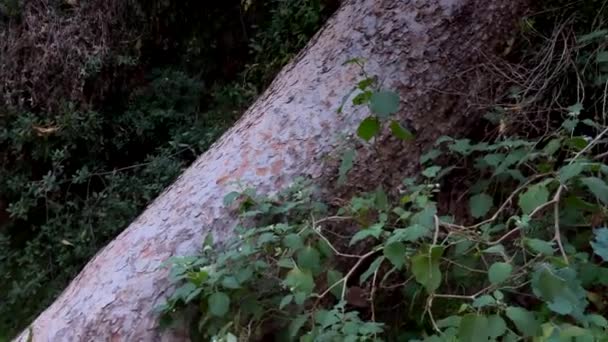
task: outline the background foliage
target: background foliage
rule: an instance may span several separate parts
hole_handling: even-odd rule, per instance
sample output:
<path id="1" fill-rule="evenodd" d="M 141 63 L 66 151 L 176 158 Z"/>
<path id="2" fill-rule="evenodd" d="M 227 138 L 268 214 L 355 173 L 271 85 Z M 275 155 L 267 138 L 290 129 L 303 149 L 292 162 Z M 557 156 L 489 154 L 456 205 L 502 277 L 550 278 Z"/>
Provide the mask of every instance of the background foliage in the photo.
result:
<path id="1" fill-rule="evenodd" d="M 336 7 L 335 3 L 313 0 L 222 1 L 211 4 L 198 1 L 40 1 L 0 0 L 0 294 L 0 338 L 13 335 L 49 304 L 90 257 L 115 236 L 197 156 L 203 152 L 226 129 L 269 83 L 280 67 L 299 51 Z"/>

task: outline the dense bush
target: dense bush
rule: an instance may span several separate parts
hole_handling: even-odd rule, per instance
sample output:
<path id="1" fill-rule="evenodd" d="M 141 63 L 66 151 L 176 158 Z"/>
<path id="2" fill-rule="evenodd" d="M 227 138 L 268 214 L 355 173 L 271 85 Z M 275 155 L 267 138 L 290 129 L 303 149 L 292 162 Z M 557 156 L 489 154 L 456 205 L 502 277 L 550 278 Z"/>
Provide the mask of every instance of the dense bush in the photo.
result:
<path id="1" fill-rule="evenodd" d="M 33 2 L 0 1 L 0 11 L 6 15 L 6 6 L 16 9 L 7 17 L 0 17 L 0 37 L 7 38 L 0 43 L 0 88 L 3 98 L 0 102 L 0 294 L 0 338 L 14 334 L 50 303 L 90 257 L 115 236 L 197 156 L 208 148 L 265 87 L 279 67 L 301 48 L 333 10 L 316 0 L 252 1 L 247 8 L 239 1 L 225 1 L 212 6 L 193 1 L 179 2 L 165 1 L 141 5 L 131 0 L 120 6 L 122 13 L 140 13 L 117 27 L 113 19 L 99 24 L 111 33 L 101 46 L 104 56 L 91 54 L 94 41 L 88 40 L 90 18 L 114 2 L 82 1 L 82 7 L 74 8 L 66 2 L 48 1 L 49 13 L 36 12 Z M 39 44 L 47 31 L 36 31 L 34 19 L 40 17 L 58 26 L 57 34 L 66 36 L 67 42 L 49 47 Z M 23 79 L 27 69 L 6 73 L 20 65 L 29 67 L 39 78 Z M 45 48 L 65 58 L 40 62 Z M 83 41 L 86 46 L 75 55 L 69 43 L 79 44 Z M 139 36 L 127 47 L 114 42 Z M 249 44 L 264 47 L 265 52 L 249 48 Z M 31 32 L 18 25 L 29 21 Z M 69 26 L 81 19 L 83 25 Z M 109 11 L 95 20 L 104 20 Z"/>
<path id="2" fill-rule="evenodd" d="M 404 178 L 398 189 L 379 189 L 342 198 L 340 208 L 327 205 L 312 196 L 315 183 L 299 183 L 269 199 L 250 188 L 226 195 L 225 204 L 240 209 L 243 220 L 235 235 L 222 250 L 209 248 L 213 242 L 208 237 L 199 256 L 171 259 L 170 279 L 178 286 L 166 303 L 158 308 L 168 325 L 175 316 L 189 314 L 193 336 L 206 341 L 422 341 L 429 342 L 452 341 L 608 341 L 608 316 L 606 312 L 608 277 L 608 117 L 606 110 L 608 77 L 608 32 L 603 2 L 591 1 L 577 5 L 553 3 L 538 15 L 522 20 L 522 36 L 509 59 L 492 65 L 511 87 L 505 95 L 489 106 L 484 122 L 484 135 L 461 138 L 442 137 L 418 159 L 422 171 L 418 176 Z M 395 93 L 375 89 L 372 78 L 361 81 L 353 104 L 368 104 L 372 115 L 361 122 L 357 132 L 362 144 L 383 142 L 377 138 L 387 127 L 395 137 L 407 140 L 416 138 L 390 118 L 400 105 Z M 347 151 L 339 171 L 340 183 L 347 183 L 355 154 Z"/>

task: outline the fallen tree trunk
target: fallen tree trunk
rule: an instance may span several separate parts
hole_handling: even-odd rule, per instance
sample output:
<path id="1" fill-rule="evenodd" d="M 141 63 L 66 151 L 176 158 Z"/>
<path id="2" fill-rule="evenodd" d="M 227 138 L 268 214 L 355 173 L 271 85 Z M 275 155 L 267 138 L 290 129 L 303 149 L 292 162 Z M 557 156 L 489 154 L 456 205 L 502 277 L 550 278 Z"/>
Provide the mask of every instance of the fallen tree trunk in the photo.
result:
<path id="1" fill-rule="evenodd" d="M 368 113 L 366 108 L 345 107 L 343 116 L 336 112 L 343 98 L 362 77 L 358 66 L 342 64 L 352 57 L 364 57 L 367 74 L 378 76 L 383 87 L 399 91 L 402 101 L 400 116 L 419 132 L 417 141 L 398 153 L 411 159 L 412 170 L 419 152 L 438 135 L 465 131 L 463 123 L 476 117 L 464 117 L 464 102 L 445 101 L 447 96 L 437 93 L 454 85 L 454 75 L 461 74 L 479 62 L 483 54 L 491 54 L 502 38 L 508 37 L 526 0 L 512 1 L 488 0 L 481 5 L 475 0 L 352 0 L 345 3 L 302 53 L 284 69 L 270 87 L 233 127 L 207 152 L 203 155 L 135 221 L 111 243 L 94 257 L 58 299 L 18 338 L 25 341 L 30 337 L 35 341 L 143 341 L 188 339 L 186 335 L 174 331 L 162 333 L 157 329 L 157 318 L 151 309 L 162 301 L 168 289 L 167 270 L 158 266 L 170 256 L 194 254 L 198 249 L 204 234 L 212 231 L 217 242 L 229 236 L 236 221 L 223 207 L 223 196 L 233 189 L 233 181 L 239 181 L 263 191 L 274 191 L 289 184 L 295 177 L 306 174 L 316 178 L 322 177 L 324 156 L 334 150 L 342 133 L 351 133 Z"/>

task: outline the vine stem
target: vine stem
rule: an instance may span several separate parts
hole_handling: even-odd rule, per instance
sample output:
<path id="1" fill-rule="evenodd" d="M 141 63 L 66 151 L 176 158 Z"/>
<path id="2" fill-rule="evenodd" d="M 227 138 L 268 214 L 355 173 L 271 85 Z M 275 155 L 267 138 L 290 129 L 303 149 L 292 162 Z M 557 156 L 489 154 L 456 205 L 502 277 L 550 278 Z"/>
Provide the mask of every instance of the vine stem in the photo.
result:
<path id="1" fill-rule="evenodd" d="M 559 213 L 559 203 L 562 191 L 565 187 L 562 185 L 560 185 L 553 199 L 554 205 L 554 231 L 555 235 L 554 238 L 557 243 L 562 256 L 566 264 L 569 265 L 569 261 L 562 243 L 561 236 L 560 228 Z"/>

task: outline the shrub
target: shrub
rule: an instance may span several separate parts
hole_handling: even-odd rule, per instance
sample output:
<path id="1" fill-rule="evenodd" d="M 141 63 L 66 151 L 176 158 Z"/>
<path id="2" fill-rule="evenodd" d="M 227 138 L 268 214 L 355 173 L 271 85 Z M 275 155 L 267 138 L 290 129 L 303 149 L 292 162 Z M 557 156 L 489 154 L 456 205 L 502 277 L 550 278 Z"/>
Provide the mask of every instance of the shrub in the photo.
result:
<path id="1" fill-rule="evenodd" d="M 0 42 L 0 91 L 4 97 L 0 107 L 0 290 L 0 337 L 13 335 L 53 300 L 90 257 L 115 236 L 192 161 L 209 147 L 235 120 L 265 86 L 261 80 L 269 80 L 277 69 L 261 71 L 257 77 L 249 77 L 244 65 L 272 63 L 267 58 L 280 58 L 283 64 L 303 44 L 275 40 L 277 54 L 272 56 L 255 52 L 248 56 L 246 38 L 221 47 L 221 33 L 242 29 L 241 17 L 231 15 L 239 12 L 241 1 L 227 2 L 212 6 L 196 2 L 163 2 L 162 6 L 137 6 L 137 2 L 114 3 L 82 2 L 82 7 L 73 8 L 62 2 L 53 2 L 49 13 L 33 11 L 40 4 L 27 4 L 21 17 L 0 28 L 0 33 L 14 37 Z M 247 26 L 256 21 L 261 27 L 246 29 L 260 40 L 270 40 L 269 35 L 286 35 L 293 27 L 306 26 L 308 35 L 313 33 L 331 11 L 319 12 L 313 29 L 308 18 L 286 17 L 297 12 L 281 13 L 282 20 L 271 27 L 265 22 L 277 22 L 278 12 L 266 13 L 280 2 L 264 2 L 255 15 L 244 13 Z M 48 21 L 60 26 L 55 33 L 66 40 L 53 47 L 52 55 L 61 56 L 46 64 L 40 62 L 38 53 L 50 47 L 35 44 L 54 32 L 38 32 L 35 27 Z M 107 37 L 108 46 L 87 38 L 92 26 L 105 28 L 123 38 L 142 34 L 142 41 L 131 40 L 132 46 L 115 46 L 116 39 Z M 210 72 L 223 69 L 221 52 L 231 51 L 237 60 L 235 71 L 228 73 Z M 322 8 L 314 1 L 280 1 L 282 7 L 293 3 L 317 12 Z M 115 23 L 124 12 L 117 13 L 115 6 L 138 13 L 126 21 L 127 27 Z M 201 11 L 210 17 L 211 26 L 179 16 L 183 12 L 195 17 Z M 21 37 L 16 29 L 20 20 L 30 21 L 32 31 Z M 157 26 L 138 21 L 149 16 L 162 18 Z M 74 41 L 90 45 L 80 50 L 74 48 Z M 25 60 L 19 60 L 20 52 L 32 50 Z M 27 66 L 15 73 L 8 72 L 21 63 Z M 22 85 L 11 81 L 12 76 L 26 82 Z M 163 50 L 165 41 L 175 50 Z M 99 25 L 89 17 L 101 18 Z"/>
<path id="2" fill-rule="evenodd" d="M 608 251 L 608 127 L 606 121 L 606 57 L 608 30 L 596 26 L 604 17 L 589 20 L 584 6 L 569 22 L 537 26 L 531 18 L 525 19 L 525 38 L 518 44 L 520 63 L 507 65 L 511 89 L 486 115 L 487 132 L 496 132 L 479 138 L 442 137 L 419 158 L 422 171 L 417 177 L 405 178 L 399 188 L 355 194 L 336 209 L 313 197 L 314 184 L 298 184 L 269 199 L 249 189 L 226 195 L 226 204 L 240 209 L 242 221 L 233 238 L 220 250 L 210 248 L 212 241 L 206 238 L 199 256 L 171 259 L 170 279 L 178 286 L 165 303 L 158 308 L 166 324 L 187 313 L 195 339 L 225 341 L 277 340 L 322 341 L 398 340 L 419 341 L 605 341 L 608 334 L 608 318 L 605 311 Z M 361 122 L 356 134 L 365 142 L 373 142 L 387 128 L 397 137 L 407 141 L 416 137 L 391 118 L 399 104 L 399 97 L 391 92 L 377 90 L 371 77 L 358 83 L 359 93 L 352 103 L 369 105 L 372 115 Z M 340 183 L 346 182 L 356 154 L 347 151 L 339 171 Z M 537 22 L 554 18 L 553 11 Z M 578 31 L 577 35 L 570 31 L 574 22 Z M 386 193 L 399 193 L 395 199 Z"/>

